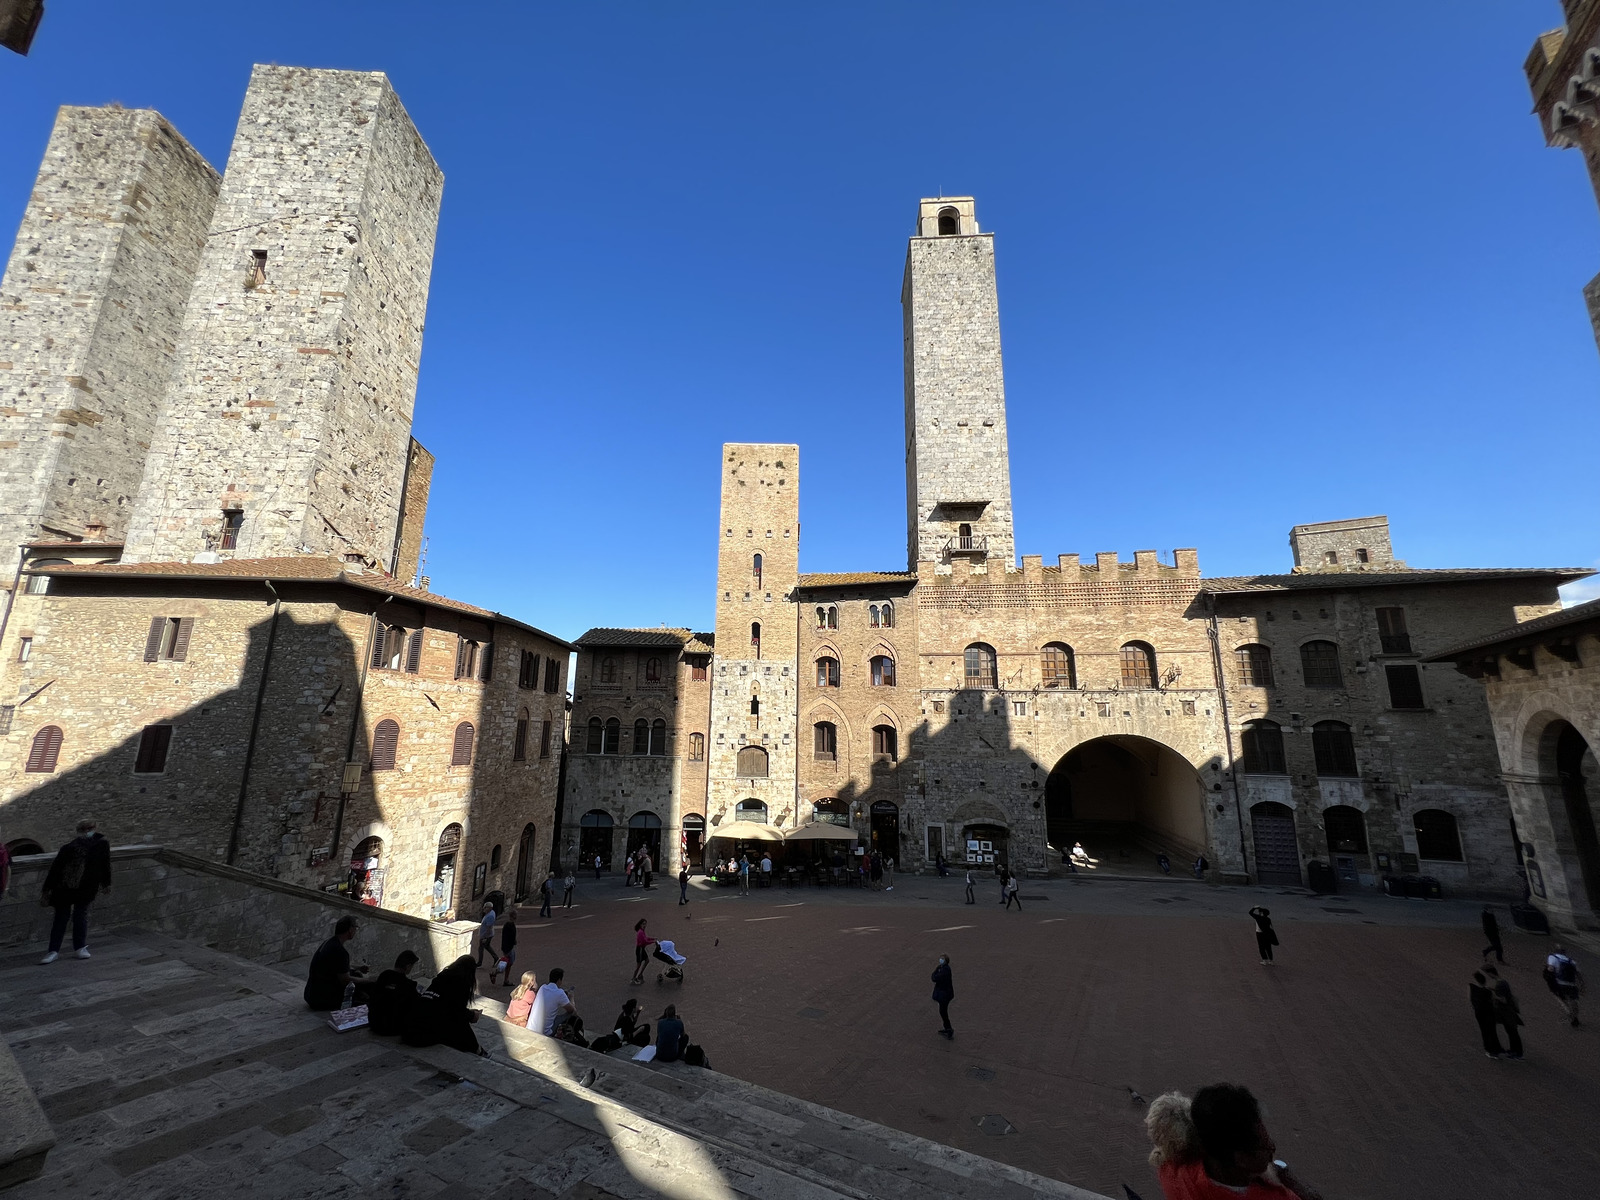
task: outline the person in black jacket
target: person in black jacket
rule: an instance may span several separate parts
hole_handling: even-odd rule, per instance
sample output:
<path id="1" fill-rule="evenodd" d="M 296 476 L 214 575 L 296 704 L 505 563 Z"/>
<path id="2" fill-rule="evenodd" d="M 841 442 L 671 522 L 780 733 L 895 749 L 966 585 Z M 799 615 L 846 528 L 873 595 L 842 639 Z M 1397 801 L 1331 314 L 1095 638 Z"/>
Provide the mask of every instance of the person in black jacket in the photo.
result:
<path id="1" fill-rule="evenodd" d="M 41 959 L 41 965 L 48 965 L 58 958 L 68 922 L 72 925 L 74 951 L 77 958 L 87 959 L 91 956 L 87 946 L 87 920 L 89 906 L 101 890 L 109 891 L 111 884 L 110 847 L 106 838 L 97 832 L 94 820 L 79 821 L 76 838 L 61 847 L 47 874 L 41 893 L 41 902 L 55 911 L 47 954 Z"/>
<path id="2" fill-rule="evenodd" d="M 1496 915 L 1490 906 L 1484 905 L 1481 916 L 1482 928 L 1488 944 L 1481 953 L 1485 960 L 1492 952 L 1500 963 L 1504 965 L 1505 961 L 1501 940 L 1501 935 Z"/>
<path id="3" fill-rule="evenodd" d="M 948 955 L 942 955 L 931 977 L 934 985 L 932 998 L 938 1005 L 943 1028 L 938 1032 L 949 1040 L 953 1040 L 953 1031 L 948 1014 L 948 1004 L 954 997 L 952 972 Z"/>
<path id="4" fill-rule="evenodd" d="M 650 1044 L 651 1036 L 651 1027 L 649 1023 L 639 1021 L 640 1009 L 639 1000 L 631 997 L 624 1002 L 614 1027 L 622 1043 L 642 1047 Z"/>
<path id="5" fill-rule="evenodd" d="M 369 1027 L 374 1034 L 385 1036 L 401 1036 L 411 1007 L 419 997 L 418 984 L 408 976 L 418 960 L 418 954 L 406 949 L 397 958 L 393 967 L 382 972 L 368 989 Z"/>
<path id="6" fill-rule="evenodd" d="M 487 1056 L 479 1045 L 471 1026 L 478 1014 L 470 1006 L 475 993 L 476 963 L 471 955 L 462 955 L 434 977 L 427 990 L 410 1009 L 402 1035 L 405 1044 L 418 1047 L 442 1044 L 468 1053 Z"/>
<path id="7" fill-rule="evenodd" d="M 1274 962 L 1273 947 L 1279 944 L 1279 940 L 1270 917 L 1270 910 L 1263 906 L 1254 906 L 1248 912 L 1255 924 L 1255 932 L 1261 963 L 1269 966 Z"/>

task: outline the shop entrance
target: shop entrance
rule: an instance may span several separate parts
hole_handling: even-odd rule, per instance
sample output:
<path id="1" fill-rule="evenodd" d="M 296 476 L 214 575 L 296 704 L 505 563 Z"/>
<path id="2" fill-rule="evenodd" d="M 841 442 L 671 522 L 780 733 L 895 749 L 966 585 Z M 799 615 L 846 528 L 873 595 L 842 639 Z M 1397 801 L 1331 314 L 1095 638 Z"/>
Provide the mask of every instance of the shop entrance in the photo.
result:
<path id="1" fill-rule="evenodd" d="M 705 816 L 698 814 L 685 814 L 682 819 L 683 855 L 692 870 L 700 864 L 704 848 L 705 828 Z"/>
<path id="2" fill-rule="evenodd" d="M 580 821 L 579 859 L 583 868 L 592 868 L 596 857 L 600 857 L 602 868 L 611 868 L 614 821 L 610 814 L 600 810 L 592 810 L 583 815 Z"/>
<path id="3" fill-rule="evenodd" d="M 898 865 L 901 856 L 899 838 L 899 807 L 887 799 L 872 802 L 870 809 L 870 847 L 884 857 L 894 859 Z"/>
<path id="4" fill-rule="evenodd" d="M 519 839 L 514 895 L 515 900 L 520 903 L 528 899 L 533 887 L 534 857 L 536 841 L 536 827 L 531 823 L 526 825 Z"/>
<path id="5" fill-rule="evenodd" d="M 631 854 L 642 846 L 647 850 L 656 871 L 662 871 L 661 850 L 662 822 L 654 812 L 642 811 L 629 817 L 626 853 Z"/>
<path id="6" fill-rule="evenodd" d="M 457 865 L 463 834 L 462 825 L 452 822 L 441 834 L 438 846 L 431 907 L 433 920 L 443 920 L 454 909 Z"/>
<path id="7" fill-rule="evenodd" d="M 351 856 L 348 893 L 351 898 L 373 906 L 380 906 L 382 901 L 385 871 L 382 861 L 383 843 L 381 838 L 372 836 L 365 839 L 356 847 Z"/>

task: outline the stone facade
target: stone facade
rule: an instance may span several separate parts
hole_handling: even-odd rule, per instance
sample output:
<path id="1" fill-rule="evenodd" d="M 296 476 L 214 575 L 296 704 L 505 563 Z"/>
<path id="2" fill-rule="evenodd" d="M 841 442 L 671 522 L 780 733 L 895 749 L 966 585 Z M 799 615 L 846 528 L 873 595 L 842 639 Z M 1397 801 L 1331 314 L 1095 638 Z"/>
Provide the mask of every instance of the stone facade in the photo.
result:
<path id="1" fill-rule="evenodd" d="M 58 116 L 0 288 L 0 543 L 9 549 L 42 537 L 81 537 L 96 524 L 118 539 L 126 530 L 167 384 L 191 279 L 197 267 L 220 183 L 217 174 L 159 114 L 144 109 L 63 107 Z"/>
<path id="2" fill-rule="evenodd" d="M 679 629 L 591 629 L 578 639 L 573 681 L 572 732 L 560 846 L 561 862 L 587 869 L 598 855 L 606 868 L 620 868 L 623 856 L 641 845 L 649 846 L 657 871 L 674 873 L 681 857 L 698 871 L 704 846 L 707 787 L 707 733 L 711 727 L 711 634 Z"/>
<path id="3" fill-rule="evenodd" d="M 127 561 L 171 561 L 219 551 L 257 558 L 320 552 L 394 570 L 428 284 L 443 177 L 382 73 L 255 67 L 184 319 L 174 376 L 127 535 Z M 226 535 L 227 513 L 239 513 L 237 532 Z"/>

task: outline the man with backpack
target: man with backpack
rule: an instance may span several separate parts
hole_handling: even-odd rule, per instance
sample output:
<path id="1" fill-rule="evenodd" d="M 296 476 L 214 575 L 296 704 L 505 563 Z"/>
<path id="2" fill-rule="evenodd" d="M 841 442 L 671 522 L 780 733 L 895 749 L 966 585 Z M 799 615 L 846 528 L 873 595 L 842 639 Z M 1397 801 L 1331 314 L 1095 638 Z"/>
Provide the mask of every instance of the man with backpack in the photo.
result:
<path id="1" fill-rule="evenodd" d="M 1579 1026 L 1579 1000 L 1583 986 L 1582 975 L 1573 959 L 1566 954 L 1561 943 L 1555 943 L 1547 959 L 1544 975 L 1548 987 L 1566 1012 L 1573 1027 Z"/>
<path id="2" fill-rule="evenodd" d="M 55 909 L 48 951 L 40 965 L 48 965 L 58 958 L 69 918 L 72 925 L 75 956 L 86 960 L 91 956 L 87 947 L 87 919 L 89 906 L 101 890 L 109 890 L 111 882 L 109 841 L 97 831 L 95 821 L 85 820 L 78 823 L 76 837 L 60 849 L 48 872 L 41 893 L 41 904 Z"/>

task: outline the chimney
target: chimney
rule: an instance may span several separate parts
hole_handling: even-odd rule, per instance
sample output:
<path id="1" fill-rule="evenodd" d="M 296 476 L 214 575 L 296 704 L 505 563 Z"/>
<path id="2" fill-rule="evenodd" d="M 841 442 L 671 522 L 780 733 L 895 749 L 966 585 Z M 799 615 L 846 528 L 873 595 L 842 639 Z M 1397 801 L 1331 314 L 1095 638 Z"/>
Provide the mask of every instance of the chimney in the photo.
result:
<path id="1" fill-rule="evenodd" d="M 108 526 L 99 522 L 90 522 L 85 525 L 83 540 L 87 542 L 104 542 Z"/>

